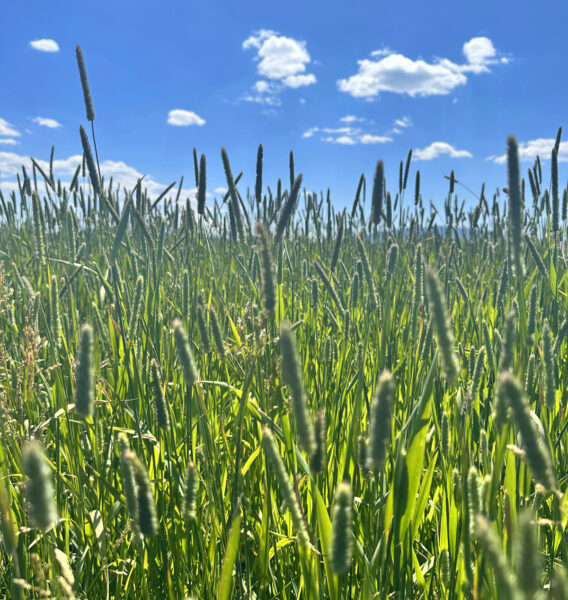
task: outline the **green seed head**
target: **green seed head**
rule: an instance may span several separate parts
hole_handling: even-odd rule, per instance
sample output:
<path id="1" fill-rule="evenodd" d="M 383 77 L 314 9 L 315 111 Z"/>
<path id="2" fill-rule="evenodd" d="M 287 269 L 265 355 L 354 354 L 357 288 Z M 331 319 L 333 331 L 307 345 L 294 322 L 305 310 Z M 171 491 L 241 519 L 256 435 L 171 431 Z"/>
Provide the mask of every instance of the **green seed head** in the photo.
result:
<path id="1" fill-rule="evenodd" d="M 25 446 L 23 452 L 23 462 L 24 472 L 28 478 L 26 485 L 26 493 L 30 520 L 33 525 L 44 531 L 57 523 L 58 517 L 57 509 L 53 500 L 54 490 L 51 470 L 44 455 L 40 442 L 32 441 Z"/>
<path id="2" fill-rule="evenodd" d="M 196 519 L 196 502 L 197 480 L 197 472 L 195 463 L 190 461 L 187 465 L 185 473 L 184 490 L 184 516 L 187 523 Z"/>
<path id="3" fill-rule="evenodd" d="M 432 268 L 426 269 L 426 287 L 432 313 L 432 317 L 437 336 L 446 379 L 451 386 L 456 382 L 459 375 L 459 364 L 456 356 L 453 350 L 454 340 L 453 330 L 448 317 L 445 301 L 441 286 L 436 273 Z"/>
<path id="4" fill-rule="evenodd" d="M 269 314 L 273 316 L 276 304 L 276 291 L 272 266 L 269 238 L 265 227 L 258 221 L 256 227 L 257 238 L 259 242 L 262 267 L 263 299 L 264 310 Z"/>
<path id="5" fill-rule="evenodd" d="M 76 372 L 75 393 L 75 409 L 82 417 L 87 418 L 93 415 L 94 407 L 94 379 L 93 356 L 93 330 L 90 324 L 86 323 L 81 326 L 79 337 L 79 343 Z"/>
<path id="6" fill-rule="evenodd" d="M 262 439 L 264 451 L 268 462 L 271 466 L 276 477 L 281 494 L 284 498 L 284 502 L 291 515 L 293 523 L 298 535 L 298 540 L 301 545 L 307 545 L 309 541 L 303 516 L 296 495 L 282 459 L 279 453 L 273 436 L 270 430 L 266 426 L 263 430 L 263 435 Z"/>
<path id="7" fill-rule="evenodd" d="M 297 433 L 300 444 L 308 453 L 312 454 L 316 450 L 314 432 L 310 419 L 304 387 L 303 378 L 295 340 L 290 325 L 286 322 L 282 322 L 280 328 L 280 347 L 282 366 L 282 378 L 285 384 L 289 387 L 293 402 L 297 429 Z"/>
<path id="8" fill-rule="evenodd" d="M 319 410 L 316 414 L 314 423 L 315 445 L 315 449 L 310 458 L 310 466 L 313 473 L 320 473 L 324 468 L 326 460 L 326 432 L 327 434 L 325 413 L 323 410 Z"/>
<path id="9" fill-rule="evenodd" d="M 87 120 L 92 122 L 95 118 L 95 114 L 88 80 L 86 67 L 81 47 L 77 44 L 76 49 L 76 57 L 78 65 L 81 83 L 83 92 L 86 111 L 86 116 Z"/>
<path id="10" fill-rule="evenodd" d="M 544 393 L 546 405 L 549 411 L 553 411 L 556 401 L 555 361 L 556 357 L 553 353 L 553 347 L 552 338 L 549 325 L 547 320 L 545 320 L 542 332 L 542 353 L 544 376 Z"/>
<path id="11" fill-rule="evenodd" d="M 189 345 L 189 341 L 186 333 L 180 320 L 176 319 L 173 323 L 174 338 L 177 352 L 178 358 L 182 367 L 185 382 L 190 388 L 199 378 L 199 374 Z"/>
<path id="12" fill-rule="evenodd" d="M 137 509 L 136 486 L 133 469 L 129 459 L 131 452 L 128 439 L 124 433 L 119 434 L 118 442 L 120 451 L 120 469 L 123 492 L 126 500 L 126 506 L 131 523 L 135 525 L 137 521 Z"/>
<path id="13" fill-rule="evenodd" d="M 379 377 L 372 400 L 369 430 L 369 437 L 367 449 L 367 468 L 372 471 L 379 472 L 383 467 L 385 462 L 387 450 L 387 445 L 390 440 L 391 434 L 391 422 L 393 410 L 394 392 L 394 380 L 392 374 L 388 371 L 384 371 Z"/>
<path id="14" fill-rule="evenodd" d="M 488 559 L 488 563 L 492 566 L 495 576 L 497 588 L 497 597 L 501 599 L 512 600 L 519 598 L 519 594 L 514 577 L 510 570 L 503 552 L 501 546 L 500 540 L 487 519 L 481 515 L 477 515 L 475 528 L 476 532 L 476 536 L 486 551 Z"/>
<path id="15" fill-rule="evenodd" d="M 335 497 L 333 512 L 331 563 L 333 571 L 338 574 L 342 574 L 350 569 L 352 561 L 352 493 L 351 486 L 346 481 L 339 484 Z"/>
<path id="16" fill-rule="evenodd" d="M 152 359 L 150 363 L 150 367 L 152 375 L 152 384 L 154 399 L 154 407 L 156 419 L 158 427 L 165 430 L 169 428 L 170 421 L 163 387 L 162 379 L 159 366 L 156 360 Z"/>
<path id="17" fill-rule="evenodd" d="M 127 456 L 132 468 L 136 489 L 136 526 L 138 531 L 143 535 L 149 537 L 157 534 L 158 530 L 158 524 L 154 499 L 152 493 L 151 485 L 146 468 L 139 459 L 134 452 L 130 451 Z"/>
<path id="18" fill-rule="evenodd" d="M 499 376 L 498 385 L 498 402 L 511 407 L 514 420 L 521 435 L 527 461 L 533 473 L 534 479 L 547 490 L 557 490 L 557 482 L 548 448 L 538 431 L 531 416 L 528 404 L 520 384 L 514 375 L 509 372 L 504 372 Z"/>

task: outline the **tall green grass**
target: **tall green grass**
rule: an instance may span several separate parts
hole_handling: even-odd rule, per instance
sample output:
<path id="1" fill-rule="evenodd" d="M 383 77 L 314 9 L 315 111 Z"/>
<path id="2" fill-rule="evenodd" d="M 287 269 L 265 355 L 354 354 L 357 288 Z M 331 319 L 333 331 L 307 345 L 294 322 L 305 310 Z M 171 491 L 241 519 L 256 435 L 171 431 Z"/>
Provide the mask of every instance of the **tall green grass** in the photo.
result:
<path id="1" fill-rule="evenodd" d="M 0 596 L 10 598 L 460 598 L 568 598 L 566 474 L 568 468 L 567 361 L 568 291 L 563 246 L 567 231 L 564 209 L 560 219 L 557 162 L 551 164 L 552 206 L 539 160 L 528 172 L 532 203 L 525 197 L 514 137 L 508 140 L 509 186 L 488 201 L 483 193 L 470 212 L 456 196 L 454 174 L 441 212 L 423 207 L 418 171 L 413 206 L 404 208 L 403 197 L 411 167 L 409 154 L 393 201 L 386 189 L 382 162 L 377 165 L 371 201 L 367 203 L 365 177 L 359 180 L 351 210 L 338 210 L 325 195 L 305 192 L 290 154 L 290 173 L 272 187 L 263 175 L 264 150 L 258 150 L 254 193 L 241 195 L 225 149 L 221 153 L 229 190 L 222 200 L 206 196 L 206 161 L 194 151 L 197 198 L 184 199 L 175 183 L 151 199 L 142 184 L 122 190 L 100 176 L 85 129 L 80 130 L 85 160 L 69 187 L 34 165 L 30 174 L 23 170 L 19 190 L 0 198 Z M 88 90 L 84 60 L 77 52 L 86 99 Z"/>

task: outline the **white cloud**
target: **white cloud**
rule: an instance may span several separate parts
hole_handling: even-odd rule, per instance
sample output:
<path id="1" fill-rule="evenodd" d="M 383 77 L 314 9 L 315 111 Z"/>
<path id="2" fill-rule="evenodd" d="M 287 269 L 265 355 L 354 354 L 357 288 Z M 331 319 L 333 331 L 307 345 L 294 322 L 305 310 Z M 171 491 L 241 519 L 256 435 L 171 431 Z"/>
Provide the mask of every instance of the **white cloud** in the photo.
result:
<path id="1" fill-rule="evenodd" d="M 489 71 L 490 65 L 503 61 L 497 59 L 497 53 L 491 41 L 485 37 L 476 37 L 463 44 L 463 50 L 467 63 L 457 64 L 448 59 L 442 58 L 429 62 L 422 59 L 413 60 L 401 54 L 386 50 L 373 52 L 370 59 L 358 60 L 359 69 L 357 73 L 348 78 L 338 80 L 337 84 L 339 89 L 357 98 L 373 99 L 383 92 L 388 92 L 408 95 L 412 97 L 448 94 L 457 87 L 467 83 L 467 72 L 476 74 Z"/>
<path id="2" fill-rule="evenodd" d="M 551 155 L 555 142 L 555 138 L 539 138 L 526 142 L 522 142 L 518 144 L 519 152 L 519 159 L 522 161 L 534 161 L 538 155 L 543 160 L 549 159 Z M 560 142 L 558 157 L 559 162 L 568 162 L 568 141 Z M 505 164 L 507 160 L 506 154 L 499 156 L 491 156 L 487 158 L 498 164 Z"/>
<path id="3" fill-rule="evenodd" d="M 319 128 L 317 127 L 313 127 L 307 130 L 302 134 L 302 138 L 308 138 L 312 137 L 315 133 L 319 131 Z"/>
<path id="4" fill-rule="evenodd" d="M 7 145 L 17 145 L 19 142 L 16 140 L 12 138 L 0 138 L 0 144 Z"/>
<path id="5" fill-rule="evenodd" d="M 459 150 L 445 142 L 435 142 L 422 149 L 415 149 L 413 153 L 413 159 L 418 160 L 431 160 L 443 155 L 447 155 L 452 158 L 471 158 L 472 154 L 465 150 Z"/>
<path id="6" fill-rule="evenodd" d="M 335 128 L 323 128 L 322 131 L 326 133 L 337 134 L 341 134 L 354 135 L 360 132 L 360 129 L 347 126 Z"/>
<path id="7" fill-rule="evenodd" d="M 412 122 L 410 118 L 406 116 L 403 116 L 403 117 L 394 121 L 395 126 L 401 128 L 406 128 L 412 125 Z"/>
<path id="8" fill-rule="evenodd" d="M 33 121 L 41 126 L 44 126 L 50 128 L 58 128 L 63 126 L 57 121 L 55 119 L 39 117 L 39 116 L 32 119 Z"/>
<path id="9" fill-rule="evenodd" d="M 267 81 L 263 80 L 259 80 L 254 84 L 253 88 L 256 92 L 261 93 L 268 93 L 270 92 L 272 88 L 271 84 Z"/>
<path id="10" fill-rule="evenodd" d="M 469 69 L 476 73 L 489 71 L 488 65 L 494 63 L 497 53 L 491 40 L 486 37 L 476 37 L 467 42 L 463 46 L 463 52 L 469 64 Z"/>
<path id="11" fill-rule="evenodd" d="M 242 97 L 243 101 L 260 104 L 264 104 L 270 106 L 281 106 L 281 101 L 279 97 L 280 96 L 268 94 L 266 95 L 258 94 L 250 94 Z"/>
<path id="12" fill-rule="evenodd" d="M 290 75 L 283 79 L 283 83 L 288 87 L 292 88 L 296 88 L 306 86 L 317 82 L 315 75 L 311 74 L 300 74 L 298 75 Z"/>
<path id="13" fill-rule="evenodd" d="M 41 39 L 35 40 L 30 42 L 30 46 L 35 49 L 39 51 L 46 52 L 58 52 L 60 48 L 58 44 L 55 40 L 49 39 Z"/>
<path id="14" fill-rule="evenodd" d="M 0 136 L 18 137 L 22 135 L 20 132 L 13 128 L 13 126 L 4 119 L 0 117 Z"/>
<path id="15" fill-rule="evenodd" d="M 181 109 L 176 109 L 169 111 L 167 121 L 170 125 L 179 126 L 189 126 L 194 125 L 203 126 L 206 122 L 205 120 L 198 116 L 195 112 Z"/>
<path id="16" fill-rule="evenodd" d="M 340 118 L 341 122 L 349 124 L 344 126 L 332 128 L 328 127 L 323 128 L 317 127 L 312 127 L 305 131 L 302 135 L 304 139 L 313 137 L 316 133 L 320 132 L 327 135 L 320 138 L 322 142 L 345 145 L 368 144 L 386 143 L 392 141 L 392 137 L 381 135 L 377 135 L 366 131 L 360 126 L 354 126 L 348 123 L 364 122 L 365 119 L 352 116 Z"/>
<path id="17" fill-rule="evenodd" d="M 385 48 L 378 50 L 373 51 L 371 52 L 371 56 L 375 57 L 379 57 L 388 55 L 393 53 L 393 52 L 390 48 L 386 47 Z"/>
<path id="18" fill-rule="evenodd" d="M 143 175 L 135 168 L 122 161 L 106 160 L 100 163 L 101 174 L 107 184 L 112 176 L 115 189 L 118 184 L 125 189 L 133 189 L 137 182 Z M 8 179 L 21 172 L 22 164 L 31 173 L 32 163 L 29 156 L 21 155 L 11 152 L 0 152 L 0 188 L 8 190 L 14 189 L 15 182 Z M 57 159 L 53 161 L 53 169 L 55 177 L 60 177 L 64 180 L 69 180 L 74 174 L 77 167 L 82 161 L 82 155 L 78 154 L 64 159 Z M 159 183 L 150 175 L 145 175 L 142 186 L 147 189 L 150 196 L 156 196 L 164 190 L 167 184 Z M 196 189 L 184 189 L 181 196 L 184 200 L 188 197 L 193 200 L 196 194 Z M 47 173 L 49 169 L 49 161 L 36 160 Z"/>
<path id="19" fill-rule="evenodd" d="M 330 143 L 345 145 L 354 145 L 358 142 L 352 137 L 347 135 L 336 136 L 338 137 L 329 136 L 321 139 L 324 141 Z"/>
<path id="20" fill-rule="evenodd" d="M 278 105 L 280 101 L 274 100 L 284 88 L 299 88 L 315 84 L 317 80 L 314 74 L 306 72 L 307 66 L 311 61 L 305 42 L 281 35 L 274 31 L 263 29 L 251 35 L 242 43 L 243 50 L 255 49 L 256 53 L 255 58 L 258 74 L 264 78 L 253 85 L 254 94 L 247 95 L 242 99 L 246 101 L 272 105 Z"/>
<path id="21" fill-rule="evenodd" d="M 227 188 L 220 186 L 222 187 L 216 187 L 214 190 L 214 192 L 218 194 L 223 195 L 227 192 Z"/>
<path id="22" fill-rule="evenodd" d="M 353 115 L 347 115 L 347 116 L 340 118 L 340 121 L 344 123 L 348 123 L 363 122 L 364 120 L 363 118 L 357 117 Z"/>
<path id="23" fill-rule="evenodd" d="M 392 141 L 392 138 L 387 136 L 381 136 L 369 134 L 365 134 L 360 137 L 359 141 L 363 144 L 367 144 L 386 143 Z"/>
<path id="24" fill-rule="evenodd" d="M 307 64 L 311 62 L 311 58 L 306 48 L 306 42 L 279 35 L 275 32 L 270 30 L 261 30 L 248 38 L 243 44 L 243 49 L 255 48 L 257 52 L 256 60 L 258 61 L 257 70 L 259 74 L 269 79 L 283 80 L 287 77 L 305 73 Z M 309 85 L 311 81 L 303 85 Z"/>

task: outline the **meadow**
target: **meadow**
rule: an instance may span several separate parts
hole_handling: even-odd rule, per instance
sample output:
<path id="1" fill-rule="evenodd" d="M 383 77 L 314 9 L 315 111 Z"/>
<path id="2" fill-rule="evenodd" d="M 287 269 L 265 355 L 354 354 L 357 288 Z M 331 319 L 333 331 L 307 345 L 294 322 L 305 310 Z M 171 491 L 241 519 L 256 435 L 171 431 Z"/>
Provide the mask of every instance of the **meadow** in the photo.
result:
<path id="1" fill-rule="evenodd" d="M 340 211 L 329 192 L 306 191 L 292 152 L 288 171 L 277 183 L 263 180 L 263 152 L 259 146 L 254 190 L 239 190 L 238 160 L 220 150 L 229 190 L 223 198 L 207 195 L 206 158 L 194 150 L 195 198 L 183 198 L 181 184 L 171 184 L 157 197 L 148 196 L 142 179 L 130 190 L 100 178 L 91 98 L 82 53 L 77 51 L 90 134 L 80 127 L 84 158 L 69 185 L 55 179 L 52 168 L 36 162 L 18 178 L 19 191 L 0 196 L 0 592 L 2 598 L 256 598 L 260 599 L 433 598 L 568 599 L 567 473 L 568 297 L 566 253 L 568 190 L 558 188 L 559 133 L 545 174 L 538 158 L 523 178 L 514 136 L 507 139 L 508 182 L 491 196 L 482 189 L 473 210 L 466 209 L 452 171 L 446 198 L 426 207 L 411 152 L 400 164 L 400 179 L 387 191 L 382 161 L 371 179 L 355 182 L 353 203 Z"/>

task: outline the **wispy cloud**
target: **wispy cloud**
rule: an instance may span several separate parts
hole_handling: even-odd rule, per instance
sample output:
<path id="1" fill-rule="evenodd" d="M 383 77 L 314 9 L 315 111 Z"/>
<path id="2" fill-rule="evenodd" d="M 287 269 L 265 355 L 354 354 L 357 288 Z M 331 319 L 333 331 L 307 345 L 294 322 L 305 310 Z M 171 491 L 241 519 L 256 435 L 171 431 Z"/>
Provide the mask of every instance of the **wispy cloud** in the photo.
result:
<path id="1" fill-rule="evenodd" d="M 191 126 L 193 125 L 202 126 L 207 122 L 195 113 L 196 112 L 180 109 L 176 109 L 169 111 L 167 121 L 170 125 L 177 126 Z"/>
<path id="2" fill-rule="evenodd" d="M 39 116 L 32 119 L 33 121 L 34 122 L 41 126 L 44 126 L 50 128 L 58 128 L 63 126 L 57 121 L 57 120 L 49 118 L 44 118 Z"/>
<path id="3" fill-rule="evenodd" d="M 393 128 L 385 134 L 380 134 L 374 131 L 375 127 L 374 121 L 354 115 L 347 115 L 338 119 L 342 125 L 338 127 L 321 127 L 315 126 L 308 129 L 302 134 L 302 139 L 312 138 L 316 133 L 327 134 L 320 137 L 320 141 L 328 143 L 344 145 L 369 144 L 378 144 L 387 143 L 393 141 L 392 135 L 401 134 L 406 128 L 411 126 L 412 123 L 409 117 L 405 116 L 395 120 Z"/>
<path id="4" fill-rule="evenodd" d="M 392 141 L 391 137 L 387 135 L 381 135 L 368 131 L 371 124 L 363 118 L 349 115 L 340 119 L 340 122 L 346 124 L 339 127 L 311 127 L 302 134 L 303 139 L 311 138 L 317 133 L 322 134 L 321 141 L 328 143 L 343 145 L 372 144 L 386 143 Z"/>
<path id="5" fill-rule="evenodd" d="M 534 161 L 538 155 L 543 160 L 550 159 L 555 142 L 555 138 L 539 138 L 525 142 L 518 143 L 519 155 L 519 159 L 523 161 Z M 568 141 L 560 143 L 558 155 L 559 162 L 568 162 Z M 505 164 L 507 160 L 506 154 L 489 156 L 486 160 L 491 160 L 498 164 Z"/>
<path id="6" fill-rule="evenodd" d="M 58 52 L 60 49 L 58 44 L 55 40 L 42 38 L 43 39 L 34 40 L 30 42 L 30 46 L 35 49 L 42 52 Z"/>
<path id="7" fill-rule="evenodd" d="M 16 140 L 12 138 L 0 138 L 0 144 L 7 145 L 16 145 L 20 143 Z"/>
<path id="8" fill-rule="evenodd" d="M 457 149 L 449 143 L 437 141 L 439 142 L 434 142 L 428 146 L 422 149 L 415 149 L 413 153 L 413 159 L 418 160 L 432 160 L 442 155 L 446 155 L 452 158 L 470 158 L 473 156 L 469 151 Z"/>
<path id="9" fill-rule="evenodd" d="M 347 116 L 340 118 L 340 122 L 344 123 L 348 123 L 363 122 L 365 119 L 358 117 L 354 115 L 347 115 Z"/>
<path id="10" fill-rule="evenodd" d="M 280 104 L 279 94 L 286 88 L 298 88 L 315 84 L 317 80 L 314 74 L 306 72 L 307 66 L 311 61 L 306 42 L 281 35 L 272 30 L 262 29 L 249 36 L 242 44 L 244 50 L 254 49 L 257 63 L 257 73 L 263 78 L 255 83 L 252 87 L 253 93 L 246 94 L 242 100 L 275 106 Z"/>
<path id="11" fill-rule="evenodd" d="M 508 63 L 509 59 L 498 54 L 491 40 L 486 37 L 476 37 L 463 44 L 462 50 L 466 60 L 465 64 L 457 64 L 446 58 L 439 58 L 429 62 L 422 59 L 415 60 L 389 50 L 371 52 L 371 58 L 358 61 L 359 68 L 357 73 L 347 78 L 337 80 L 338 88 L 356 98 L 371 100 L 386 92 L 405 94 L 412 97 L 450 94 L 456 87 L 467 84 L 469 73 L 477 74 L 489 72 L 492 65 L 499 63 Z"/>
<path id="12" fill-rule="evenodd" d="M 2 118 L 0 118 L 0 136 L 17 137 L 21 136 L 21 133 L 12 126 L 9 122 Z"/>

